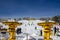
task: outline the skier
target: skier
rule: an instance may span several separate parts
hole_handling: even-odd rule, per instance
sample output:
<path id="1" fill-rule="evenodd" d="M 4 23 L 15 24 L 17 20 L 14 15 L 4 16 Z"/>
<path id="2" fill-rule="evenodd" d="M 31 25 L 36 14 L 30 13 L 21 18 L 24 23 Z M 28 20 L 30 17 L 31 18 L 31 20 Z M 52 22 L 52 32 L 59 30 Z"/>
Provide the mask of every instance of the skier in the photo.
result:
<path id="1" fill-rule="evenodd" d="M 21 33 L 19 34 L 23 33 L 21 32 L 21 28 L 18 28 L 17 30 L 17 34 Z"/>
<path id="2" fill-rule="evenodd" d="M 56 27 L 54 27 L 54 36 L 56 33 Z"/>

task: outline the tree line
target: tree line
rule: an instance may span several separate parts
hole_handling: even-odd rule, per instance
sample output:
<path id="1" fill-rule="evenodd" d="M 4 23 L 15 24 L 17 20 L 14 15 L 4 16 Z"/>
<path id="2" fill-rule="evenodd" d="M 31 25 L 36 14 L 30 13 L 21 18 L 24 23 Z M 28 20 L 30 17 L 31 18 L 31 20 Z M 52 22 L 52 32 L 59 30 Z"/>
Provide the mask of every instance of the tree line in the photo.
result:
<path id="1" fill-rule="evenodd" d="M 56 15 L 58 16 L 49 17 L 41 18 L 35 18 L 31 17 L 33 18 L 28 17 L 20 18 L 14 18 L 15 21 L 24 20 L 42 20 L 43 21 L 48 19 L 49 20 L 55 21 L 56 22 L 60 24 L 60 15 Z M 0 18 L 0 22 L 4 21 L 8 21 L 9 17 L 8 19 L 2 18 Z"/>

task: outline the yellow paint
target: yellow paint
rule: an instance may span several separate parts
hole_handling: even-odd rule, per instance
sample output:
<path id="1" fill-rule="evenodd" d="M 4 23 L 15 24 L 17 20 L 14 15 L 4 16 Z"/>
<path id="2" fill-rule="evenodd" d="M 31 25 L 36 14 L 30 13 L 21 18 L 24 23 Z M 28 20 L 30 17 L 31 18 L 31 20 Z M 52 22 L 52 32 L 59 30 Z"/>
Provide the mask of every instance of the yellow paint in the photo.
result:
<path id="1" fill-rule="evenodd" d="M 10 35 L 9 39 L 7 40 L 16 40 L 16 34 L 15 29 L 18 25 L 22 25 L 22 23 L 14 22 L 1 22 L 4 24 L 9 26 L 8 30 Z"/>

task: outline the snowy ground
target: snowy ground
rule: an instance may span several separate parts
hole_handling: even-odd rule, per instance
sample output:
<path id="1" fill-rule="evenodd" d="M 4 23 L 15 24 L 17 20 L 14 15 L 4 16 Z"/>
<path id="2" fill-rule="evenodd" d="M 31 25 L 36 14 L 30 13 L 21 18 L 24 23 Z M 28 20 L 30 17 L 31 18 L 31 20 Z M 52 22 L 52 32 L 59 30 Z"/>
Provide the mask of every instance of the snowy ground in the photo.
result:
<path id="1" fill-rule="evenodd" d="M 42 26 L 38 26 L 37 23 L 39 23 L 39 22 L 44 22 L 44 21 L 40 21 L 40 20 L 20 20 L 20 21 L 18 21 L 19 23 L 21 22 L 22 24 L 21 26 L 17 26 L 17 28 L 16 28 L 17 29 L 17 28 L 22 28 L 22 33 L 21 34 L 16 34 L 16 40 L 27 40 L 27 36 L 28 36 L 28 39 L 31 38 L 35 40 L 35 39 L 38 40 L 39 38 L 41 40 L 43 39 L 43 35 L 42 36 L 39 36 L 40 35 L 40 30 L 43 30 Z M 57 36 L 52 36 L 53 40 L 59 40 L 60 39 L 60 37 L 57 37 Z M 7 28 L 8 29 L 8 26 L 3 25 L 2 23 L 0 23 L 2 25 L 4 26 L 4 28 Z M 34 28 L 37 27 L 37 29 Z M 43 33 L 43 34 L 45 34 Z"/>

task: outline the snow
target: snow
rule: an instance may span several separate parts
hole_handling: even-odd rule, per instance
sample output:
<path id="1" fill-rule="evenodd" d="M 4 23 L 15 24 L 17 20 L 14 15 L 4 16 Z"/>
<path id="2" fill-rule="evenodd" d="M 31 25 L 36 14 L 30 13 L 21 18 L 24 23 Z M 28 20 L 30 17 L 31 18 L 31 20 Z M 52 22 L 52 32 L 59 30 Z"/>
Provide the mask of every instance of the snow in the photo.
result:
<path id="1" fill-rule="evenodd" d="M 16 31 L 18 27 L 19 28 L 22 28 L 22 33 L 20 34 L 16 34 L 16 40 L 26 40 L 27 34 L 29 38 L 33 37 L 37 39 L 36 40 L 40 38 L 43 39 L 43 36 L 39 36 L 40 34 L 40 30 L 43 30 L 42 26 L 37 25 L 37 23 L 45 22 L 46 21 L 36 20 L 21 20 L 17 22 L 22 23 L 22 25 L 16 27 Z M 54 36 L 52 36 L 53 40 L 59 40 L 60 37 Z M 0 24 L 3 25 L 3 28 L 7 28 L 8 30 L 8 26 L 1 23 Z M 37 27 L 37 29 L 34 28 Z M 23 38 L 20 37 L 21 35 L 22 37 Z M 9 19 L 9 21 L 10 21 L 10 20 Z M 14 20 L 13 19 L 13 21 L 14 21 Z M 50 22 L 51 22 L 51 21 L 50 20 Z M 53 21 L 52 20 L 52 22 L 53 22 Z M 55 24 L 55 26 L 56 26 L 56 25 Z M 44 33 L 43 32 L 43 34 L 44 34 Z"/>

